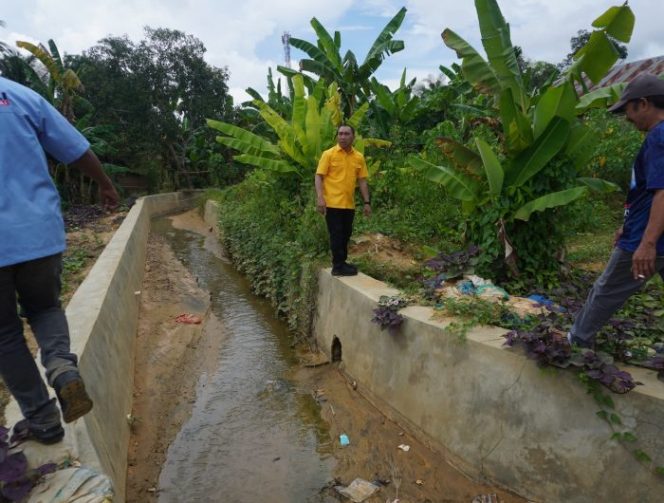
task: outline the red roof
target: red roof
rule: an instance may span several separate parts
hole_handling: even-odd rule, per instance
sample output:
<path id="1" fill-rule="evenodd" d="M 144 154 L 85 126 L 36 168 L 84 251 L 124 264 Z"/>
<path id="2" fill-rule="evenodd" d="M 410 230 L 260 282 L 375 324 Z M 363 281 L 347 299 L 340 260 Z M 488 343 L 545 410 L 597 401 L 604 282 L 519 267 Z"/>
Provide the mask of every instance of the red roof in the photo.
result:
<path id="1" fill-rule="evenodd" d="M 664 73 L 664 55 L 658 57 L 650 58 L 614 66 L 604 78 L 596 85 L 590 87 L 590 90 L 600 88 L 619 83 L 627 83 L 641 73 L 645 72 L 657 75 Z"/>

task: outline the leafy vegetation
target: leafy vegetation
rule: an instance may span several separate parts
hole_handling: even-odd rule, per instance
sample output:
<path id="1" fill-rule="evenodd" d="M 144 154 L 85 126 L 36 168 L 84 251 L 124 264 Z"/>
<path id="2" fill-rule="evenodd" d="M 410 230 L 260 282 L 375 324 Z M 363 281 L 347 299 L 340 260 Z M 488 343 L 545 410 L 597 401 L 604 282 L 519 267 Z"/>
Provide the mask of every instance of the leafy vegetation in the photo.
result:
<path id="1" fill-rule="evenodd" d="M 310 23 L 318 37 L 316 45 L 302 39 L 292 37 L 289 42 L 292 46 L 305 52 L 310 59 L 300 59 L 300 70 L 314 75 L 328 84 L 336 82 L 341 92 L 343 112 L 345 116 L 349 117 L 355 112 L 357 105 L 366 102 L 371 94 L 370 86 L 370 78 L 381 65 L 386 56 L 404 50 L 404 41 L 392 39 L 405 18 L 406 8 L 401 8 L 397 14 L 391 19 L 381 31 L 369 50 L 363 62 L 359 63 L 355 54 L 349 50 L 342 58 L 340 53 L 341 43 L 341 33 L 336 31 L 333 37 L 314 16 Z M 292 77 L 298 73 L 286 67 L 278 66 L 279 71 L 285 75 Z M 314 91 L 315 79 L 307 75 L 306 80 L 310 91 Z"/>
<path id="2" fill-rule="evenodd" d="M 481 274 L 497 279 L 518 277 L 524 271 L 541 284 L 553 281 L 558 272 L 558 256 L 565 240 L 559 224 L 561 214 L 547 210 L 563 207 L 585 195 L 589 189 L 607 191 L 613 188 L 608 182 L 577 177 L 577 170 L 589 158 L 587 146 L 591 138 L 589 130 L 576 118 L 578 99 L 573 83 L 584 73 L 596 82 L 613 64 L 618 56 L 600 46 L 609 36 L 628 42 L 633 25 L 633 15 L 627 6 L 609 10 L 595 21 L 596 30 L 579 53 L 588 53 L 600 59 L 589 62 L 590 56 L 581 58 L 567 70 L 566 78 L 556 84 L 549 83 L 537 90 L 535 97 L 529 94 L 509 36 L 509 28 L 495 0 L 476 0 L 476 7 L 487 61 L 460 36 L 448 28 L 442 33 L 443 40 L 462 60 L 461 69 L 467 80 L 481 93 L 492 97 L 503 137 L 492 146 L 484 138 L 476 137 L 471 148 L 452 138 L 441 138 L 440 143 L 448 164 L 438 166 L 419 156 L 410 156 L 409 163 L 424 172 L 428 178 L 447 187 L 451 196 L 460 200 L 465 213 L 469 216 L 466 239 L 482 248 L 482 258 L 478 268 Z"/>
<path id="3" fill-rule="evenodd" d="M 41 478 L 47 474 L 52 473 L 56 470 L 57 466 L 51 463 L 45 464 L 33 469 L 28 469 L 28 461 L 25 455 L 22 451 L 14 452 L 10 452 L 9 430 L 3 426 L 0 426 L 0 501 L 8 501 L 12 502 L 24 501 L 32 489 Z"/>
<path id="4" fill-rule="evenodd" d="M 371 321 L 379 325 L 381 330 L 388 329 L 391 331 L 395 331 L 403 323 L 404 319 L 403 317 L 398 311 L 407 306 L 408 300 L 398 295 L 393 297 L 385 296 L 381 296 L 378 303 L 378 307 L 374 309 L 374 315 Z"/>
<path id="5" fill-rule="evenodd" d="M 313 17 L 314 42 L 292 36 L 290 44 L 305 54 L 298 71 L 278 66 L 278 77 L 268 70 L 266 96 L 248 88 L 252 100 L 234 108 L 227 89 L 228 68 L 213 68 L 204 61 L 205 48 L 199 39 L 176 30 L 146 28 L 145 38 L 136 44 L 125 37 L 107 37 L 79 55 L 61 55 L 53 40 L 47 46 L 23 44 L 31 53 L 27 58 L 11 47 L 0 46 L 0 72 L 41 92 L 65 113 L 88 138 L 117 181 L 137 175 L 151 191 L 203 186 L 223 188 L 212 195 L 219 201 L 224 244 L 240 270 L 302 337 L 310 333 L 318 267 L 328 262 L 327 231 L 313 204 L 313 173 L 322 151 L 333 145 L 336 127 L 344 120 L 357 128 L 357 147 L 368 155 L 374 216 L 356 221 L 355 233 L 380 233 L 407 243 L 420 263 L 404 272 L 373 261 L 370 253 L 359 261 L 360 269 L 418 294 L 424 281 L 424 297 L 455 320 L 447 330 L 461 338 L 473 324 L 491 324 L 511 329 L 508 343 L 522 345 L 539 364 L 575 368 L 603 411 L 599 416 L 615 428 L 615 439 L 631 446 L 637 440 L 622 426 L 602 385 L 622 393 L 634 387 L 633 379 L 619 370 L 616 363 L 637 363 L 664 373 L 664 318 L 661 280 L 652 281 L 642 293 L 635 295 L 598 335 L 598 352 L 572 352 L 562 339 L 611 247 L 613 231 L 620 225 L 620 195 L 614 189 L 627 190 L 631 165 L 642 135 L 603 109 L 619 97 L 621 86 L 590 90 L 624 54 L 635 22 L 628 4 L 612 7 L 595 19 L 591 31 L 579 31 L 565 64 L 527 60 L 526 49 L 512 45 L 509 26 L 495 0 L 475 0 L 484 56 L 452 29 L 442 31 L 443 41 L 460 59 L 423 82 L 408 78 L 404 68 L 398 87 L 390 89 L 375 76 L 386 58 L 404 48 L 404 42 L 395 38 L 407 14 L 404 7 L 386 24 L 361 62 L 352 50 L 341 53 L 341 33 L 331 33 Z M 544 295 L 565 311 L 520 319 L 504 305 L 476 298 L 440 299 L 436 293 L 446 281 L 458 277 L 470 267 L 501 284 L 511 293 Z M 68 203 L 91 198 L 92 189 L 61 166 L 52 166 L 52 173 Z M 401 300 L 383 299 L 373 318 L 382 328 L 399 326 Z M 75 252 L 64 259 L 67 270 L 80 270 L 85 257 Z M 648 454 L 634 445 L 635 456 L 648 463 Z"/>

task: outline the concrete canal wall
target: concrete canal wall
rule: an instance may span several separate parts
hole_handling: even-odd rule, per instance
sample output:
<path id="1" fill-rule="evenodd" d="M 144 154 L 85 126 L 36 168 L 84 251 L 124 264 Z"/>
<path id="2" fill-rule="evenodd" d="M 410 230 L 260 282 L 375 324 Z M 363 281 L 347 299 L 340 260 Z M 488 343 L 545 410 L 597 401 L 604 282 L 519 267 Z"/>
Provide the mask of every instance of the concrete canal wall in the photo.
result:
<path id="1" fill-rule="evenodd" d="M 340 343 L 343 369 L 358 383 L 360 389 L 377 407 L 417 432 L 435 448 L 446 453 L 467 475 L 501 484 L 532 500 L 546 502 L 590 502 L 605 501 L 660 502 L 664 497 L 664 479 L 637 461 L 632 451 L 639 446 L 660 465 L 664 465 L 664 383 L 657 380 L 655 372 L 639 368 L 628 369 L 642 385 L 626 395 L 614 397 L 617 412 L 626 424 L 617 430 L 632 430 L 639 440 L 637 444 L 621 444 L 610 439 L 613 430 L 595 414 L 600 408 L 571 371 L 541 370 L 518 349 L 503 348 L 505 330 L 492 327 L 476 327 L 468 333 L 465 341 L 443 332 L 446 322 L 432 320 L 433 309 L 420 306 L 410 306 L 401 311 L 406 320 L 396 333 L 384 331 L 370 321 L 380 295 L 394 295 L 397 291 L 363 274 L 348 278 L 333 277 L 327 269 L 320 272 L 315 336 L 321 347 L 331 356 L 333 346 Z"/>
<path id="2" fill-rule="evenodd" d="M 535 501 L 560 502 L 630 501 L 659 502 L 664 494 L 664 480 L 635 459 L 632 446 L 610 441 L 611 429 L 595 415 L 599 408 L 571 372 L 541 371 L 519 351 L 503 348 L 502 329 L 481 326 L 469 331 L 465 342 L 444 333 L 445 322 L 431 320 L 432 309 L 413 305 L 401 311 L 407 320 L 395 334 L 384 331 L 370 321 L 380 295 L 395 295 L 397 291 L 365 275 L 336 279 L 328 269 L 320 271 L 315 337 L 322 349 L 331 357 L 333 346 L 341 346 L 341 366 L 358 383 L 360 391 L 385 413 L 415 432 L 434 448 L 448 455 L 467 475 L 501 484 Z M 127 414 L 131 413 L 134 367 L 133 354 L 150 219 L 155 216 L 195 207 L 198 193 L 153 195 L 138 200 L 70 302 L 66 310 L 72 337 L 72 348 L 80 357 L 80 368 L 96 406 L 91 413 L 67 428 L 66 443 L 55 448 L 65 449 L 92 471 L 109 476 L 117 502 L 124 502 L 129 432 Z M 633 368 L 629 371 L 644 384 L 625 396 L 615 397 L 616 408 L 626 425 L 639 439 L 639 446 L 664 466 L 664 383 L 657 381 L 654 372 Z M 218 210 L 215 203 L 207 201 L 204 219 L 218 233 Z M 53 460 L 53 446 L 38 446 L 46 460 Z M 8 420 L 18 420 L 16 405 L 7 409 Z"/>
<path id="3" fill-rule="evenodd" d="M 134 343 L 136 334 L 147 243 L 151 218 L 163 214 L 189 209 L 196 205 L 199 193 L 193 192 L 155 195 L 138 199 L 66 307 L 70 330 L 72 351 L 79 355 L 81 372 L 94 403 L 94 409 L 82 419 L 66 426 L 65 442 L 50 446 L 33 443 L 25 448 L 29 461 L 34 464 L 74 458 L 79 460 L 83 468 L 76 476 L 56 478 L 50 485 L 61 485 L 46 491 L 66 493 L 70 490 L 87 501 L 104 501 L 102 486 L 113 488 L 113 502 L 124 502 L 127 465 L 128 442 L 130 433 L 127 415 L 131 413 L 134 369 Z M 16 404 L 11 402 L 6 411 L 8 423 L 13 424 L 21 417 Z M 37 488 L 29 501 L 52 501 L 37 493 L 43 488 Z M 83 483 L 85 477 L 90 477 L 91 483 Z M 53 501 L 62 501 L 60 493 Z"/>

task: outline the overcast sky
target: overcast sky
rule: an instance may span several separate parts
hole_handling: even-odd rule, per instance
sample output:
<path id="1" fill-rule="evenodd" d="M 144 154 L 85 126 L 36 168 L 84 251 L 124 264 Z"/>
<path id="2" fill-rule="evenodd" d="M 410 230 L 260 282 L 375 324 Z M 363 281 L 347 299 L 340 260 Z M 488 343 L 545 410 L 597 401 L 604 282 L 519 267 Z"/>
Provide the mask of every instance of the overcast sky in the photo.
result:
<path id="1" fill-rule="evenodd" d="M 198 37 L 208 50 L 206 58 L 211 65 L 229 67 L 231 92 L 237 102 L 248 98 L 243 89 L 250 86 L 264 93 L 267 68 L 285 62 L 281 36 L 285 30 L 295 37 L 314 41 L 314 33 L 308 21 L 315 15 L 330 32 L 341 30 L 343 52 L 351 48 L 361 62 L 369 47 L 384 25 L 404 4 L 408 10 L 405 20 L 396 37 L 405 41 L 405 50 L 388 58 L 376 76 L 383 82 L 393 86 L 406 66 L 409 76 L 420 79 L 436 75 L 440 64 L 448 65 L 456 60 L 454 53 L 443 45 L 439 34 L 446 27 L 453 29 L 481 51 L 474 1 L 468 0 L 412 0 L 408 1 L 374 0 L 357 1 L 283 0 L 275 1 L 253 0 L 230 1 L 226 0 L 4 0 L 0 17 L 7 25 L 0 29 L 0 39 L 10 43 L 20 39 L 46 43 L 47 39 L 54 39 L 63 53 L 79 53 L 107 35 L 127 35 L 134 41 L 141 40 L 144 26 L 178 29 Z M 569 51 L 569 40 L 579 29 L 590 29 L 593 20 L 612 5 L 619 5 L 621 1 L 589 0 L 504 0 L 499 3 L 511 27 L 513 43 L 522 47 L 527 58 L 558 63 Z M 630 4 L 636 16 L 634 35 L 628 47 L 630 61 L 664 54 L 664 31 L 662 27 L 662 0 L 631 0 Z M 291 56 L 294 65 L 303 54 L 293 48 Z"/>

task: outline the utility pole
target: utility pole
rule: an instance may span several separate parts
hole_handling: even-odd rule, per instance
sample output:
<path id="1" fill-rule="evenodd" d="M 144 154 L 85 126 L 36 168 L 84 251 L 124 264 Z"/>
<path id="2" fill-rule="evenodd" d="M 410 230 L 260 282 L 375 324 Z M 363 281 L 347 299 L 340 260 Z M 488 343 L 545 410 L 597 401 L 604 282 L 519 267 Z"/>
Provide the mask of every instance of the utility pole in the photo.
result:
<path id="1" fill-rule="evenodd" d="M 286 67 L 290 68 L 291 66 L 290 51 L 290 46 L 289 42 L 291 37 L 289 32 L 285 31 L 282 36 L 281 38 L 284 50 L 285 63 Z"/>

